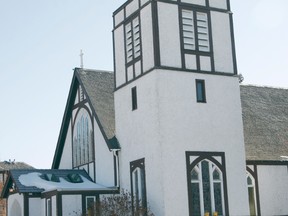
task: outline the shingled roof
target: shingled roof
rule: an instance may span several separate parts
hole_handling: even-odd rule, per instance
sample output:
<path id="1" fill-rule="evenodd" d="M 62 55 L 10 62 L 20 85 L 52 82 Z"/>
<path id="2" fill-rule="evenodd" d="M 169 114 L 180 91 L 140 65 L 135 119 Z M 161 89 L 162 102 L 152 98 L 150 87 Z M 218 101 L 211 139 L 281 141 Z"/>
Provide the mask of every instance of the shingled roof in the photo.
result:
<path id="1" fill-rule="evenodd" d="M 246 160 L 270 160 L 277 161 L 281 160 L 280 156 L 288 156 L 288 89 L 264 87 L 249 86 L 241 85 L 241 95 L 244 130 L 244 135 L 246 151 Z"/>
<path id="2" fill-rule="evenodd" d="M 7 171 L 17 169 L 33 169 L 35 168 L 23 162 L 7 161 L 2 161 L 4 162 L 0 162 L 0 171 Z"/>
<path id="3" fill-rule="evenodd" d="M 114 77 L 113 72 L 94 70 L 83 69 L 77 68 L 75 72 L 79 75 L 80 81 L 90 100 L 98 118 L 103 128 L 108 139 L 114 138 L 115 133 L 115 128 L 114 95 L 113 96 L 114 88 Z"/>

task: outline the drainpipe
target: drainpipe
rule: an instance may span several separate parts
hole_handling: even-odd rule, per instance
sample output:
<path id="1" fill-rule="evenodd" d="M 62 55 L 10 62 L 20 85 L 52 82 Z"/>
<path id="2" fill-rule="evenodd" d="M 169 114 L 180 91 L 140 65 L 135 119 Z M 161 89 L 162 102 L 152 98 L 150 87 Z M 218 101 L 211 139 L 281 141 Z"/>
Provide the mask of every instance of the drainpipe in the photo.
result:
<path id="1" fill-rule="evenodd" d="M 115 180 L 116 185 L 115 185 L 118 189 L 120 186 L 120 180 L 119 165 L 119 159 L 118 152 L 121 150 L 119 149 L 112 149 L 113 154 L 115 157 L 116 173 L 115 172 L 116 182 Z"/>

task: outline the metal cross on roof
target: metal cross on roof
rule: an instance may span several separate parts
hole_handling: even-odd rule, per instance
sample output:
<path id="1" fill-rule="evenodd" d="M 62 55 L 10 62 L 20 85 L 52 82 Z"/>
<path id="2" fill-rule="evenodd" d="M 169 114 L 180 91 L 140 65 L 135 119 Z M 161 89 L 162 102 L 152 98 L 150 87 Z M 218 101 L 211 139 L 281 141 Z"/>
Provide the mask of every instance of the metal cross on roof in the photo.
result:
<path id="1" fill-rule="evenodd" d="M 83 70 L 84 65 L 83 64 L 83 55 L 84 55 L 82 51 L 82 48 L 80 51 L 80 66 Z"/>

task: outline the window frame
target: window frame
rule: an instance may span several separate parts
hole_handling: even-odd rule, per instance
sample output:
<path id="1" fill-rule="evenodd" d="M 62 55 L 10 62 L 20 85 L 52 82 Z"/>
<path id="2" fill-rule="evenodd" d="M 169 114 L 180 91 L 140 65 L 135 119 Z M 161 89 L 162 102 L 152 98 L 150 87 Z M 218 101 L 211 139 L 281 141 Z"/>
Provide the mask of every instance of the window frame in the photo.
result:
<path id="1" fill-rule="evenodd" d="M 51 198 L 47 198 L 49 199 L 46 199 L 46 216 L 52 216 L 52 202 Z"/>
<path id="2" fill-rule="evenodd" d="M 212 53 L 212 42 L 211 35 L 210 20 L 209 15 L 210 17 L 209 11 L 207 10 L 192 9 L 191 7 L 181 7 L 180 10 L 180 24 L 181 40 L 184 52 L 187 53 L 191 53 L 195 54 L 196 53 L 200 53 L 204 55 L 208 55 Z M 192 26 L 188 24 L 187 25 L 187 21 L 185 24 L 184 20 L 189 20 L 189 18 L 184 16 L 183 14 L 191 11 L 192 15 L 192 25 L 193 34 L 194 38 L 192 38 L 194 41 L 194 49 L 185 48 L 185 38 L 188 39 L 188 37 L 185 37 L 185 31 L 186 33 L 184 26 Z M 201 50 L 201 46 L 199 41 L 200 41 L 204 40 L 202 39 L 198 36 L 204 34 L 200 32 L 199 33 L 199 28 L 203 28 L 204 27 L 207 31 L 206 35 L 207 37 L 206 41 L 207 41 L 208 46 L 208 50 L 207 51 L 203 50 Z M 200 14 L 205 14 L 206 18 L 206 25 L 204 26 L 199 25 L 199 22 L 203 22 L 205 20 L 200 19 Z"/>
<path id="3" fill-rule="evenodd" d="M 95 141 L 94 140 L 94 125 L 92 119 L 93 119 L 88 107 L 84 105 L 84 106 L 79 107 L 76 112 L 73 123 L 72 146 L 72 164 L 73 168 L 77 168 L 94 162 L 95 161 L 94 146 Z"/>
<path id="4" fill-rule="evenodd" d="M 197 79 L 195 80 L 196 90 L 196 99 L 197 103 L 207 103 L 206 94 L 205 80 Z M 199 90 L 198 85 L 202 85 L 200 86 L 201 90 Z"/>
<path id="5" fill-rule="evenodd" d="M 137 87 L 135 86 L 131 88 L 131 97 L 132 107 L 132 111 L 136 110 L 138 109 L 137 94 Z"/>
<path id="6" fill-rule="evenodd" d="M 252 188 L 253 192 L 254 200 L 254 205 L 255 209 L 254 209 L 256 214 L 254 215 L 261 215 L 259 205 L 259 196 L 257 192 L 257 186 L 256 182 L 257 180 L 254 175 L 254 174 L 251 169 L 247 168 L 246 172 L 247 188 L 248 193 L 249 209 L 250 214 L 251 216 L 251 212 L 250 199 L 249 188 Z M 252 184 L 248 184 L 248 178 L 250 178 L 252 182 Z"/>
<path id="7" fill-rule="evenodd" d="M 89 209 L 90 207 L 88 206 L 89 202 L 88 204 L 88 199 L 93 199 L 93 206 L 94 204 L 93 209 L 93 210 L 92 214 L 93 212 L 95 216 L 97 212 L 97 208 L 96 204 L 97 200 L 96 196 L 86 196 L 85 199 L 85 212 L 86 214 L 84 215 L 89 215 Z"/>
<path id="8" fill-rule="evenodd" d="M 138 211 L 142 209 L 143 211 L 144 209 L 144 216 L 147 212 L 147 202 L 146 187 L 146 183 L 145 164 L 145 158 L 143 158 L 130 162 L 130 177 L 132 206 L 132 215 L 138 215 L 139 213 Z M 135 188 L 140 189 L 140 193 L 136 191 L 134 191 Z M 137 181 L 135 183 L 135 173 L 137 177 Z M 135 197 L 137 205 L 135 207 Z M 138 206 L 138 203 L 141 203 L 141 206 Z M 142 199 L 140 199 L 140 194 L 141 196 Z M 140 172 L 139 174 L 137 173 Z"/>
<path id="9" fill-rule="evenodd" d="M 125 56 L 125 60 L 126 66 L 129 66 L 133 64 L 140 59 L 141 59 L 142 53 L 142 43 L 141 24 L 140 16 L 138 13 L 137 15 L 130 18 L 129 19 L 124 25 L 124 38 Z M 127 42 L 130 38 L 131 42 Z M 131 36 L 129 36 L 129 33 L 131 33 Z M 128 48 L 130 44 L 131 48 Z M 131 53 L 131 54 L 128 53 L 132 52 Z"/>
<path id="10" fill-rule="evenodd" d="M 227 181 L 225 167 L 226 167 L 225 162 L 225 152 L 186 152 L 187 183 L 189 207 L 189 215 L 195 215 L 195 210 L 193 206 L 193 201 L 192 187 L 198 187 L 198 191 L 199 201 L 198 206 L 199 204 L 198 212 L 199 210 L 201 215 L 204 215 L 204 208 L 205 202 L 204 196 L 203 181 L 201 164 L 204 160 L 208 162 L 209 170 L 209 192 L 208 196 L 210 196 L 210 202 L 211 212 L 215 211 L 216 207 L 215 192 L 215 183 L 219 183 L 219 180 L 215 180 L 213 177 L 213 172 L 216 170 L 221 173 L 221 199 L 222 211 L 223 215 L 229 215 L 228 199 L 227 188 Z M 191 173 L 195 168 L 198 169 L 198 179 L 192 179 Z M 198 183 L 198 185 L 191 185 L 194 183 Z"/>
<path id="11" fill-rule="evenodd" d="M 213 50 L 213 43 L 211 22 L 211 13 L 209 9 L 200 7 L 193 7 L 186 5 L 180 5 L 179 8 L 179 29 L 181 49 L 182 63 L 182 69 L 191 71 L 196 72 L 204 72 L 211 73 L 215 72 L 215 68 Z M 193 20 L 193 26 L 192 31 L 193 29 L 194 45 L 195 47 L 192 49 L 187 48 L 185 44 L 185 33 L 184 29 L 185 23 L 184 18 L 185 11 L 192 13 L 192 18 L 190 14 L 190 16 Z M 205 29 L 206 33 L 203 38 L 199 33 L 199 24 L 196 23 L 200 20 L 201 14 L 205 14 L 206 19 L 205 24 Z M 206 40 L 207 50 L 199 48 L 199 43 L 203 42 L 202 38 Z M 205 58 L 207 60 L 201 60 Z M 211 64 L 206 66 L 205 64 Z"/>

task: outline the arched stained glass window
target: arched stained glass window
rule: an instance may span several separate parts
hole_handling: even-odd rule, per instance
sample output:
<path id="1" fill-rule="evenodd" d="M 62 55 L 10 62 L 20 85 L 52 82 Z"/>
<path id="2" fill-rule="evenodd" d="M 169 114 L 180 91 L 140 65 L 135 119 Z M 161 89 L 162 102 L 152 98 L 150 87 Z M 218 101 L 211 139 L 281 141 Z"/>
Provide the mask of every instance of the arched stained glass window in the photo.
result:
<path id="1" fill-rule="evenodd" d="M 192 211 L 192 215 L 204 215 L 204 213 L 208 213 L 211 215 L 216 212 L 220 215 L 225 215 L 224 209 L 223 179 L 221 170 L 213 163 L 208 160 L 203 160 L 197 164 L 191 171 L 190 176 L 191 180 L 190 191 L 191 196 L 190 203 Z"/>
<path id="2" fill-rule="evenodd" d="M 93 161 L 93 136 L 92 123 L 89 115 L 86 109 L 82 108 L 79 112 L 75 121 L 74 127 L 73 138 L 73 167 L 75 167 L 86 164 L 92 161 Z"/>

